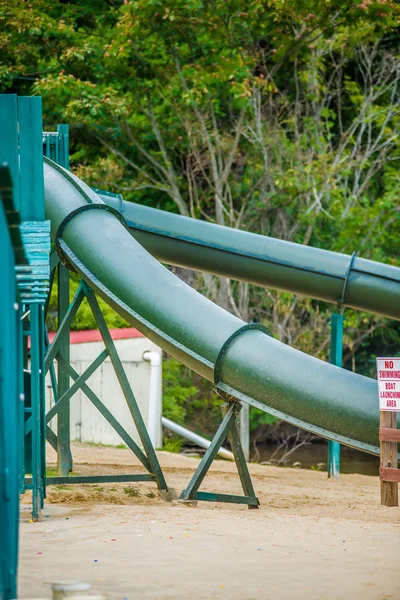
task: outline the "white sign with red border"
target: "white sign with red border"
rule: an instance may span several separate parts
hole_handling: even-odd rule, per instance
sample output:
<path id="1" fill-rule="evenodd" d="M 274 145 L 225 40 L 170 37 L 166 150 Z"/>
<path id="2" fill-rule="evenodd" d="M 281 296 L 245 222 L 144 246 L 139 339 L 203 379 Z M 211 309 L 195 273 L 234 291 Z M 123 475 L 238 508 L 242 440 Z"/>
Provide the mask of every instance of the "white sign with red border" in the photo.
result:
<path id="1" fill-rule="evenodd" d="M 400 357 L 380 358 L 382 357 L 376 359 L 377 365 L 377 369 L 379 397 L 379 407 L 381 411 L 391 411 L 400 412 Z"/>

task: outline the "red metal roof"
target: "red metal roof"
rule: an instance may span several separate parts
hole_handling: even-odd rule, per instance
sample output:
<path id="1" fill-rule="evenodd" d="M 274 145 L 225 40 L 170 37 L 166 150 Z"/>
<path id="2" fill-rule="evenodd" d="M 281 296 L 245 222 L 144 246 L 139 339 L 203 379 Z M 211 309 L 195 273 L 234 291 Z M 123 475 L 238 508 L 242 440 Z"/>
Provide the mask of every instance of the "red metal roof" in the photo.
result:
<path id="1" fill-rule="evenodd" d="M 82 330 L 80 331 L 70 331 L 70 344 L 87 343 L 92 342 L 103 341 L 99 330 Z M 109 331 L 113 340 L 126 339 L 141 338 L 145 336 L 135 328 L 119 328 L 115 329 L 109 329 Z M 51 330 L 48 334 L 50 343 L 52 342 L 57 332 Z M 30 347 L 30 337 L 28 340 L 28 347 Z"/>

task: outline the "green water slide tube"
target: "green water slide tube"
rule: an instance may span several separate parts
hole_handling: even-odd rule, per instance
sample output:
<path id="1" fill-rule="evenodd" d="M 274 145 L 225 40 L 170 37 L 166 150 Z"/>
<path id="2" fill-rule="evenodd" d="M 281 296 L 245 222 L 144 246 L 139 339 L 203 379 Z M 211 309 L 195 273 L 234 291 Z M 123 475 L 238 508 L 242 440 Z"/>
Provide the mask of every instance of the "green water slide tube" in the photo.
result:
<path id="1" fill-rule="evenodd" d="M 101 193 L 102 200 L 122 213 L 135 239 L 156 258 L 164 263 L 207 272 L 267 287 L 284 290 L 333 303 L 342 303 L 346 306 L 371 312 L 395 319 L 400 319 L 400 268 L 360 258 L 297 244 L 213 224 L 124 201 Z"/>
<path id="2" fill-rule="evenodd" d="M 118 212 L 105 204 L 89 187 L 67 171 L 45 158 L 45 189 L 46 217 L 52 223 L 52 235 L 64 260 L 69 263 L 96 292 L 133 325 L 169 353 L 204 377 L 214 382 L 218 389 L 304 429 L 377 455 L 379 418 L 377 381 L 341 369 L 300 352 L 272 338 L 262 326 L 245 323 L 222 309 L 182 282 L 150 255 L 131 235 Z"/>

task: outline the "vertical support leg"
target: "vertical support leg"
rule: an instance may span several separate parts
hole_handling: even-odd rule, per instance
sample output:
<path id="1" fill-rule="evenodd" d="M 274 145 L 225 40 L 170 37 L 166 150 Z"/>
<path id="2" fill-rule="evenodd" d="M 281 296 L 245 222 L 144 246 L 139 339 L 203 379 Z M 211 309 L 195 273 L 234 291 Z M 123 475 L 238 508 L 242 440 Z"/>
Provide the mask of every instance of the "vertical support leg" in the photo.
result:
<path id="1" fill-rule="evenodd" d="M 32 517 L 34 521 L 38 520 L 42 506 L 43 494 L 43 483 L 42 476 L 43 472 L 42 461 L 43 456 L 42 447 L 43 438 L 42 431 L 42 420 L 41 407 L 42 403 L 41 382 L 42 378 L 41 373 L 42 361 L 40 355 L 40 339 L 41 335 L 39 314 L 42 307 L 37 304 L 31 304 L 30 320 L 31 342 L 31 397 L 32 419 L 32 433 L 31 437 L 32 443 Z"/>
<path id="2" fill-rule="evenodd" d="M 41 303 L 38 307 L 39 315 L 38 314 L 39 329 L 39 344 L 40 376 L 40 405 L 41 427 L 40 437 L 41 459 L 41 508 L 44 508 L 44 499 L 46 496 L 46 431 L 47 427 L 46 420 L 46 405 L 45 372 L 45 306 Z"/>
<path id="3" fill-rule="evenodd" d="M 239 411 L 239 417 L 237 416 L 234 423 L 229 431 L 228 435 L 240 479 L 244 495 L 252 498 L 256 498 L 254 489 L 248 468 L 246 459 L 239 434 L 239 421 L 241 413 Z M 258 509 L 259 505 L 249 504 L 248 509 Z M 238 411 L 243 410 L 244 406 L 239 404 Z"/>
<path id="4" fill-rule="evenodd" d="M 248 463 L 250 455 L 250 406 L 247 404 L 243 404 L 239 416 L 240 423 L 239 426 L 240 436 L 241 448 L 244 454 L 245 459 Z"/>
<path id="5" fill-rule="evenodd" d="M 334 313 L 331 318 L 331 331 L 330 354 L 330 362 L 335 365 L 341 367 L 342 365 L 342 348 L 343 326 L 343 314 Z M 329 440 L 328 443 L 328 478 L 338 479 L 340 472 L 340 444 L 337 442 Z"/>
<path id="6" fill-rule="evenodd" d="M 70 444 L 70 402 L 68 401 L 58 414 L 57 425 L 57 465 L 58 475 L 63 476 L 67 476 L 72 469 L 72 464 Z M 69 305 L 69 270 L 60 263 L 58 266 L 58 325 L 60 325 L 65 316 L 68 311 Z M 58 364 L 58 398 L 68 391 L 69 387 L 69 376 L 64 363 L 60 361 Z M 59 348 L 59 351 L 69 364 L 70 361 L 69 334 L 69 327 L 67 327 L 63 333 Z"/>
<path id="7" fill-rule="evenodd" d="M 31 378 L 29 370 L 28 345 L 28 336 L 30 332 L 29 318 L 25 318 L 22 322 L 23 333 L 22 342 L 23 370 L 24 407 L 24 421 L 28 420 L 31 414 L 32 409 L 31 402 Z M 25 436 L 24 443 L 24 454 L 23 458 L 24 464 L 24 473 L 32 473 L 32 444 L 31 433 L 29 433 Z M 28 305 L 24 305 L 24 310 L 28 309 Z"/>
<path id="8" fill-rule="evenodd" d="M 25 414 L 25 401 L 24 384 L 23 361 L 23 332 L 22 311 L 20 305 L 16 312 L 17 326 L 16 324 L 17 338 L 17 354 L 18 352 L 17 363 L 19 365 L 18 392 L 19 406 L 18 404 L 19 418 L 20 445 L 19 456 L 20 482 L 20 494 L 25 493 L 25 483 L 24 479 L 25 471 L 25 448 L 26 438 L 24 434 Z"/>

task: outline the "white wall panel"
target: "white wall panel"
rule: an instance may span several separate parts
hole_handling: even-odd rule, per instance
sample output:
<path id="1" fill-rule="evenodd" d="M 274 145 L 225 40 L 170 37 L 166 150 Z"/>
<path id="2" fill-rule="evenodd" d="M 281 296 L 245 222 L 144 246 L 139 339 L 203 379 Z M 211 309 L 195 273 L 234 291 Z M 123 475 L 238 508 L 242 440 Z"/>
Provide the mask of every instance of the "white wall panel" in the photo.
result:
<path id="1" fill-rule="evenodd" d="M 146 425 L 148 421 L 148 405 L 150 385 L 150 364 L 143 360 L 143 353 L 147 351 L 155 351 L 161 354 L 161 349 L 145 338 L 120 339 L 114 342 Z M 71 412 L 71 440 L 112 445 L 118 445 L 123 441 L 81 390 L 72 397 L 70 402 Z M 111 362 L 108 357 L 97 370 L 87 381 L 88 385 L 132 437 L 140 445 L 140 440 L 129 409 L 121 389 Z M 103 342 L 92 342 L 71 345 L 71 364 L 80 376 L 104 348 Z M 55 403 L 48 373 L 46 381 L 46 406 L 47 410 Z M 56 416 L 50 423 L 51 428 L 56 432 Z"/>

